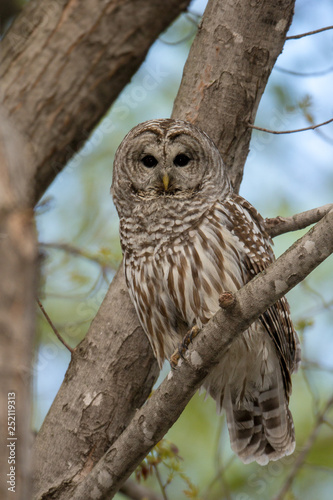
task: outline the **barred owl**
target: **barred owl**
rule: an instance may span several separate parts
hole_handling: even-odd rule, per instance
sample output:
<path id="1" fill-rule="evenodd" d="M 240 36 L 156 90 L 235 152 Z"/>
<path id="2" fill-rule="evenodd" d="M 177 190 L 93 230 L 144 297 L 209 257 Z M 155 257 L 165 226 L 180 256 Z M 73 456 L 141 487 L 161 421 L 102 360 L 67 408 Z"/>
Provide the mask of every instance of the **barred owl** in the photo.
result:
<path id="1" fill-rule="evenodd" d="M 195 126 L 181 120 L 159 119 L 140 124 L 130 131 L 119 147 L 115 156 L 112 189 L 113 198 L 120 218 L 120 234 L 123 253 L 126 282 L 140 321 L 149 339 L 159 365 L 176 350 L 185 333 L 194 326 L 201 328 L 218 311 L 220 294 L 225 291 L 236 291 L 274 260 L 270 239 L 265 230 L 263 219 L 248 201 L 233 193 L 220 153 L 209 137 Z M 295 446 L 294 427 L 288 404 L 291 388 L 291 373 L 296 370 L 300 356 L 299 343 L 291 322 L 287 300 L 283 298 L 270 308 L 241 335 L 237 337 L 205 380 L 203 386 L 216 401 L 218 410 L 225 409 L 232 449 L 246 464 L 255 460 L 263 465 L 293 452 Z"/>

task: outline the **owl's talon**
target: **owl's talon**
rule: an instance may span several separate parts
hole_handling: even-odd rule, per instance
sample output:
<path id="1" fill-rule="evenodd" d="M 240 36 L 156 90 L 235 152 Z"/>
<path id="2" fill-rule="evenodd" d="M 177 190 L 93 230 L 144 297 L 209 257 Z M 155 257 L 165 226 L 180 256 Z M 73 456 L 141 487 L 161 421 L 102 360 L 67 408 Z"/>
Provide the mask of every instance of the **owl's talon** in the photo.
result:
<path id="1" fill-rule="evenodd" d="M 192 327 L 190 331 L 185 337 L 189 336 L 189 343 L 192 343 L 194 338 L 197 336 L 200 331 L 200 328 L 196 325 Z"/>
<path id="2" fill-rule="evenodd" d="M 178 348 L 172 355 L 170 358 L 170 364 L 172 369 L 175 369 L 177 365 L 180 358 L 185 359 L 185 353 L 186 353 L 188 349 L 190 344 L 200 331 L 199 327 L 195 325 L 191 329 L 184 337 Z"/>
<path id="3" fill-rule="evenodd" d="M 185 354 L 188 348 L 187 346 L 183 345 L 183 343 L 181 343 L 178 347 L 178 353 L 180 358 L 185 359 Z"/>
<path id="4" fill-rule="evenodd" d="M 178 362 L 180 358 L 180 356 L 178 350 L 171 355 L 170 360 L 170 365 L 172 370 L 175 370 L 177 366 Z"/>

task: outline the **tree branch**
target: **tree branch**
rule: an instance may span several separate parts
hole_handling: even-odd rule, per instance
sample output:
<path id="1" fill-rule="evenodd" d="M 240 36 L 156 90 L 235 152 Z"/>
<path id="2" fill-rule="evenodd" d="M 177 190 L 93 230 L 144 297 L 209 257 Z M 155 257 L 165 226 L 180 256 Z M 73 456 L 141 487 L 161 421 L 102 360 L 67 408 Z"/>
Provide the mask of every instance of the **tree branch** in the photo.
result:
<path id="1" fill-rule="evenodd" d="M 321 28 L 317 30 L 312 31 L 301 34 L 296 35 L 292 36 L 288 36 L 287 35 L 286 40 L 298 39 L 315 34 L 323 32 L 329 30 L 333 29 L 333 26 L 329 26 L 327 27 Z"/>
<path id="2" fill-rule="evenodd" d="M 249 150 L 249 144 L 252 132 L 247 123 L 253 123 L 260 100 L 275 62 L 284 45 L 286 33 L 292 20 L 294 0 L 285 0 L 278 2 L 258 2 L 225 0 L 209 2 L 185 66 L 181 85 L 173 109 L 172 117 L 187 120 L 199 126 L 210 136 L 218 147 L 228 171 L 231 182 L 235 191 L 239 190 L 243 174 L 243 169 Z"/>
<path id="3" fill-rule="evenodd" d="M 73 354 L 74 351 L 61 336 L 56 328 L 53 323 L 51 319 L 44 308 L 40 300 L 37 297 L 37 303 L 43 315 L 53 331 L 56 336 L 63 345 Z"/>
<path id="4" fill-rule="evenodd" d="M 280 131 L 267 129 L 265 128 L 259 127 L 249 123 L 248 126 L 249 127 L 253 129 L 276 135 L 289 134 L 296 133 L 304 131 L 314 130 L 318 128 L 333 122 L 333 118 L 330 119 L 324 122 L 307 127 L 297 129 Z"/>
<path id="5" fill-rule="evenodd" d="M 260 274 L 235 293 L 235 303 L 226 310 L 220 309 L 193 341 L 193 345 L 187 353 L 185 361 L 181 360 L 175 370 L 170 373 L 141 409 L 137 411 L 131 422 L 87 476 L 71 495 L 71 500 L 88 500 L 92 497 L 97 500 L 107 497 L 112 498 L 126 479 L 152 448 L 164 435 L 178 418 L 193 395 L 213 367 L 219 362 L 222 354 L 240 333 L 247 329 L 255 319 L 302 280 L 333 252 L 333 211 L 330 211 L 317 225 L 291 247 L 264 272 Z"/>
<path id="6" fill-rule="evenodd" d="M 121 268 L 114 279 L 102 305 L 84 340 L 77 348 L 58 394 L 34 443 L 35 471 L 35 498 L 48 497 L 57 494 L 59 499 L 70 498 L 71 491 L 89 472 L 105 451 L 124 429 L 138 408 L 142 405 L 149 394 L 158 371 L 157 364 L 147 339 L 140 326 L 128 293 Z M 260 2 L 254 6 L 252 0 L 229 1 L 210 0 L 195 42 L 195 47 L 191 50 L 184 73 L 184 77 L 177 97 L 173 117 L 185 119 L 192 117 L 196 124 L 211 134 L 228 159 L 228 165 L 232 169 L 235 186 L 239 185 L 242 175 L 243 164 L 248 150 L 251 132 L 246 125 L 248 119 L 254 115 L 270 71 L 283 47 L 284 38 L 292 17 L 294 0 L 285 0 L 273 5 L 268 2 Z M 80 78 L 76 73 L 78 67 L 73 65 L 70 81 Z M 80 314 L 85 317 L 85 303 L 80 304 Z M 213 46 L 217 56 L 210 55 Z"/>
<path id="7" fill-rule="evenodd" d="M 298 230 L 303 229 L 307 227 L 312 224 L 316 223 L 324 217 L 329 211 L 333 209 L 333 204 L 328 204 L 318 208 L 312 209 L 286 218 L 278 216 L 279 217 L 265 219 L 265 226 L 266 230 L 272 238 L 285 233 Z"/>
<path id="8" fill-rule="evenodd" d="M 63 251 L 74 256 L 78 256 L 95 263 L 99 265 L 103 270 L 109 269 L 111 270 L 115 270 L 115 266 L 114 268 L 109 261 L 111 259 L 106 259 L 105 257 L 101 257 L 98 253 L 92 253 L 84 249 L 78 247 L 74 245 L 68 243 L 50 242 L 39 242 L 39 247 L 46 249 L 54 249 Z"/>
<path id="9" fill-rule="evenodd" d="M 17 127 L 33 146 L 35 155 L 35 170 L 32 202 L 36 202 L 63 167 L 88 138 L 91 132 L 143 61 L 150 47 L 157 37 L 189 5 L 189 0 L 165 0 L 163 10 L 159 0 L 83 0 L 79 2 L 66 0 L 36 0 L 27 4 L 1 42 L 1 56 L 0 73 L 2 100 Z M 103 131 L 109 133 L 115 129 L 115 125 L 105 121 Z"/>
<path id="10" fill-rule="evenodd" d="M 5 500 L 15 497 L 19 500 L 30 498 L 31 490 L 31 468 L 30 451 L 32 438 L 30 424 L 31 410 L 31 389 L 30 368 L 32 363 L 35 326 L 35 305 L 34 298 L 37 286 L 37 241 L 32 210 L 28 208 L 29 184 L 32 167 L 31 158 L 28 147 L 9 121 L 4 111 L 0 107 L 0 290 L 0 372 L 1 378 L 0 401 L 0 442 L 2 450 L 0 454 L 0 497 Z M 14 458 L 14 462 L 7 461 Z"/>
<path id="11" fill-rule="evenodd" d="M 327 412 L 333 405 L 333 397 L 331 397 L 326 403 L 324 408 L 318 415 L 313 429 L 305 444 L 302 449 L 300 453 L 297 457 L 294 464 L 289 473 L 287 478 L 282 487 L 279 493 L 275 496 L 273 500 L 283 500 L 290 488 L 300 468 L 303 465 L 307 455 L 312 448 L 320 430 L 321 426 L 325 421 L 325 419 Z"/>
<path id="12" fill-rule="evenodd" d="M 71 498 L 71 490 L 92 468 L 105 451 L 124 429 L 136 411 L 148 397 L 158 374 L 158 368 L 148 340 L 138 323 L 137 317 L 127 293 L 122 267 L 116 276 L 85 338 L 76 348 L 63 383 L 39 432 L 34 443 L 34 499 L 49 498 L 56 494 L 58 499 Z M 91 316 L 91 309 L 82 302 L 79 306 L 78 311 L 82 318 Z"/>

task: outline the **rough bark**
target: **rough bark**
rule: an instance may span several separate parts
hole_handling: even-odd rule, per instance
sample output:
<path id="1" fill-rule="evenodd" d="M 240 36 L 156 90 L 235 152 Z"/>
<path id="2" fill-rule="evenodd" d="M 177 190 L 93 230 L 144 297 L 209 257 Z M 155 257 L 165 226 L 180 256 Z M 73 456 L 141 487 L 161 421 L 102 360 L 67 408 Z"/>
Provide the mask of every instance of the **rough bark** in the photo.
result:
<path id="1" fill-rule="evenodd" d="M 234 301 L 228 309 L 220 309 L 194 340 L 185 357 L 184 361 L 180 359 L 177 368 L 169 374 L 147 402 L 137 413 L 125 430 L 113 444 L 87 477 L 82 482 L 70 498 L 74 500 L 99 500 L 105 498 L 111 499 L 123 483 L 141 462 L 154 445 L 158 443 L 180 415 L 189 401 L 213 367 L 218 363 L 222 355 L 239 334 L 247 329 L 255 319 L 308 275 L 316 267 L 333 252 L 333 209 L 316 226 L 300 239 L 264 272 L 257 276 L 234 294 Z"/>
<path id="2" fill-rule="evenodd" d="M 138 408 L 143 404 L 145 395 L 149 394 L 154 376 L 149 374 L 151 367 L 156 366 L 152 353 L 140 328 L 124 284 L 120 270 L 111 285 L 99 314 L 100 328 L 95 328 L 93 323 L 83 343 L 78 348 L 59 393 L 46 418 L 34 447 L 36 476 L 35 497 L 39 498 L 44 494 L 44 498 L 56 498 L 65 498 L 74 485 L 70 478 L 79 483 L 90 470 L 111 442 L 110 435 L 114 440 L 133 415 L 135 406 L 130 402 L 134 399 Z M 229 85 L 227 91 L 220 85 L 215 87 L 213 94 L 205 94 L 206 98 L 181 105 L 181 94 L 185 92 L 180 90 L 177 107 L 174 116 L 187 119 L 185 112 L 199 113 L 196 123 L 206 129 L 204 121 L 199 118 L 205 115 L 210 117 L 217 130 L 224 130 L 231 126 L 233 118 L 230 113 L 229 101 L 236 89 Z M 108 435 L 90 431 L 83 435 L 78 431 L 85 408 L 83 399 L 85 394 L 96 395 L 100 393 L 100 379 L 104 379 L 105 387 L 111 386 L 113 374 L 109 371 L 104 371 L 106 366 L 112 366 L 115 374 L 121 379 L 123 385 L 113 387 L 115 401 L 120 401 L 123 408 L 123 427 L 119 426 L 116 418 L 112 419 L 110 413 L 110 405 L 107 397 L 98 399 L 98 410 L 101 422 L 109 422 Z M 258 40 L 267 35 L 266 25 L 258 18 L 248 17 L 248 25 L 245 17 L 240 25 L 249 46 L 253 37 L 253 47 L 254 52 Z M 186 73 L 199 66 L 204 67 L 205 58 L 212 46 L 209 36 L 200 36 L 200 43 L 195 52 L 191 52 L 187 65 Z M 121 360 L 117 351 L 107 341 L 108 337 L 106 332 L 113 332 L 120 345 L 126 345 L 126 356 L 133 360 L 140 359 L 134 371 L 124 370 L 119 364 Z M 282 1 L 278 4 L 281 10 L 269 6 L 269 20 L 273 30 L 282 18 L 290 20 L 293 12 L 293 2 Z M 249 58 L 247 66 L 243 68 L 242 87 L 245 95 L 253 95 L 253 73 L 258 74 L 259 68 L 255 58 Z M 243 150 L 248 150 L 250 135 L 244 132 L 244 124 L 248 119 L 248 103 L 242 99 L 244 121 L 237 119 L 233 126 L 233 134 L 243 145 Z M 219 26 L 224 26 L 225 11 L 215 8 L 222 5 L 219 0 L 211 0 L 209 9 L 210 21 Z M 234 4 L 228 3 L 232 18 L 238 19 L 240 10 L 244 12 L 253 8 L 252 0 L 243 0 Z M 198 75 L 194 72 L 191 87 L 187 76 L 186 92 L 195 96 L 203 90 L 197 86 Z M 232 75 L 236 74 L 240 69 L 239 59 L 231 56 L 227 70 Z M 132 394 L 132 377 L 139 379 L 142 386 L 139 398 Z M 282 37 L 275 35 L 276 48 L 272 51 L 276 58 L 282 48 L 283 42 Z M 93 372 L 89 373 L 87 364 L 76 357 L 84 359 L 94 357 Z M 234 177 L 241 178 L 243 166 L 239 161 L 237 167 L 239 173 Z M 268 71 L 274 60 L 269 58 L 269 65 L 261 70 Z M 221 65 L 220 59 L 216 58 L 212 65 Z M 220 51 L 224 51 L 222 38 L 219 42 Z M 123 386 L 127 387 L 126 398 L 123 392 Z M 219 114 L 215 113 L 217 102 L 219 106 Z M 81 397 L 80 405 L 72 403 L 73 398 L 78 403 Z M 101 328 L 105 329 L 105 335 L 100 335 Z M 69 440 L 60 437 L 63 433 Z M 70 412 L 66 412 L 63 408 L 70 408 Z M 238 109 L 238 117 L 243 114 Z M 70 462 L 71 470 L 67 470 Z M 126 321 L 130 316 L 131 322 Z"/>
<path id="3" fill-rule="evenodd" d="M 37 201 L 51 182 L 86 139 L 143 61 L 149 48 L 159 34 L 187 7 L 189 0 L 166 0 L 162 10 L 160 0 L 31 0 L 19 16 L 1 44 L 0 78 L 4 104 L 17 127 L 27 138 L 33 147 L 35 155 L 35 169 L 33 201 Z"/>
<path id="4" fill-rule="evenodd" d="M 0 464 L 1 475 L 0 484 L 0 498 L 6 500 L 14 497 L 20 500 L 24 500 L 30 497 L 31 487 L 31 472 L 30 449 L 31 445 L 30 412 L 31 391 L 30 376 L 33 351 L 35 324 L 35 298 L 37 279 L 37 244 L 32 211 L 27 204 L 30 176 L 32 169 L 29 153 L 24 142 L 11 125 L 0 107 L 0 289 L 0 374 L 1 378 L 0 401 L 0 439 L 1 443 Z M 14 487 L 14 491 L 7 488 Z"/>
<path id="5" fill-rule="evenodd" d="M 162 11 L 158 0 L 124 0 L 120 1 L 92 0 L 31 0 L 9 31 L 1 44 L 1 79 L 0 96 L 13 121 L 30 142 L 35 154 L 33 177 L 30 181 L 30 203 L 39 199 L 49 184 L 83 142 L 142 62 L 150 46 L 156 38 L 188 5 L 189 0 L 167 0 Z M 108 441 L 105 422 L 111 421 L 119 433 L 136 406 L 140 406 L 146 398 L 156 374 L 156 364 L 146 339 L 138 325 L 132 306 L 126 296 L 125 304 L 121 303 L 124 291 L 123 280 L 117 289 L 117 299 L 110 305 L 114 295 L 109 294 L 105 306 L 111 316 L 117 316 L 119 320 L 108 326 L 109 315 L 105 313 L 103 326 L 106 333 L 111 332 L 116 335 L 116 328 L 129 328 L 129 363 L 134 370 L 126 370 L 125 360 L 105 382 L 106 392 L 102 381 L 105 374 L 92 368 L 91 386 L 83 389 L 99 401 L 98 394 L 102 393 L 102 424 L 99 432 L 94 432 L 90 444 L 79 435 L 75 435 L 77 446 L 73 445 L 73 440 L 58 439 L 58 418 L 54 417 L 54 427 L 47 425 L 49 440 L 38 448 L 37 454 L 42 460 L 47 454 L 47 448 L 51 449 L 54 458 L 59 456 L 82 461 L 74 463 L 73 470 L 83 469 L 104 451 L 103 447 Z M 82 416 L 82 405 L 73 406 L 69 401 L 79 399 L 82 392 L 79 387 L 74 394 L 71 385 L 67 394 L 67 403 L 56 405 L 58 416 L 68 410 L 67 419 L 63 417 L 61 430 L 76 427 L 84 432 L 88 411 Z M 119 383 L 115 385 L 124 401 L 124 390 L 128 396 L 128 405 L 117 405 L 123 409 L 112 419 L 116 407 L 111 405 L 112 396 L 107 389 L 111 383 L 124 369 L 128 376 L 123 386 Z M 87 362 L 86 366 L 92 366 L 96 347 L 93 341 L 88 341 L 80 346 L 80 353 Z M 57 478 L 56 461 L 50 459 L 48 474 L 41 460 L 37 461 L 45 475 L 45 486 Z M 147 352 L 146 361 L 142 363 L 142 374 L 134 375 L 137 357 L 131 361 L 140 344 L 141 353 Z M 86 380 L 74 361 L 65 381 L 64 388 L 76 369 L 80 375 L 74 381 Z M 104 363 L 95 356 L 95 362 L 102 370 L 116 362 L 116 356 L 109 362 L 105 356 Z M 110 335 L 100 348 L 110 350 L 117 344 Z M 100 319 L 100 314 L 91 329 L 96 339 L 105 337 L 96 332 L 96 325 Z M 122 314 L 126 315 L 127 322 L 121 327 Z M 96 399 L 92 400 L 91 409 L 96 410 Z M 86 455 L 82 458 L 82 450 L 88 448 Z M 66 471 L 67 462 L 60 461 Z M 71 408 L 78 419 L 72 418 Z M 118 309 L 114 310 L 114 304 L 118 304 Z"/>
<path id="6" fill-rule="evenodd" d="M 235 190 L 238 191 L 242 178 L 244 164 L 248 154 L 251 131 L 247 123 L 253 123 L 260 100 L 275 62 L 282 49 L 293 15 L 294 0 L 283 0 L 278 2 L 242 1 L 226 0 L 222 2 L 209 2 L 197 36 L 193 44 L 185 67 L 181 86 L 174 105 L 173 117 L 185 119 L 198 125 L 212 138 L 218 147 L 229 172 L 229 176 Z"/>
<path id="7" fill-rule="evenodd" d="M 303 229 L 314 223 L 318 222 L 321 218 L 333 208 L 333 204 L 328 204 L 323 206 L 300 213 L 294 215 L 290 217 L 278 217 L 269 219 L 265 219 L 265 224 L 266 230 L 272 238 L 279 235 L 289 232 L 298 230 Z"/>
<path id="8" fill-rule="evenodd" d="M 34 489 L 36 498 L 71 498 L 72 490 L 89 472 L 108 447 L 125 428 L 137 409 L 147 398 L 158 374 L 158 369 L 147 338 L 138 324 L 136 313 L 126 299 L 128 294 L 124 281 L 123 272 L 119 272 L 114 279 L 114 285 L 106 296 L 90 328 L 89 333 L 76 349 L 63 383 L 37 436 L 34 445 Z M 127 331 L 126 338 L 121 332 Z"/>

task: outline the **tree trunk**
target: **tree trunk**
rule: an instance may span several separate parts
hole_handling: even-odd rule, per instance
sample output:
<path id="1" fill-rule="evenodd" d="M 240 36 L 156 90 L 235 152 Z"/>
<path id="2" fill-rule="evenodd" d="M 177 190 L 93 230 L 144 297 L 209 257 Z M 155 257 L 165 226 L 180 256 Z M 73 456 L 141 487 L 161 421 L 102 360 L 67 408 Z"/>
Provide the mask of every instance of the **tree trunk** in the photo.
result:
<path id="1" fill-rule="evenodd" d="M 15 498 L 19 500 L 30 498 L 31 490 L 31 468 L 30 451 L 32 440 L 30 425 L 31 421 L 30 403 L 31 399 L 31 382 L 30 377 L 34 343 L 35 321 L 35 297 L 37 281 L 37 242 L 32 211 L 27 204 L 32 166 L 28 149 L 11 125 L 0 107 L 0 290 L 0 371 L 1 379 L 0 402 L 0 439 L 1 443 L 0 464 L 1 475 L 0 484 L 0 497 L 4 500 Z"/>
<path id="2" fill-rule="evenodd" d="M 36 201 L 99 120 L 142 61 L 149 47 L 158 34 L 189 3 L 172 1 L 169 9 L 160 10 L 160 2 L 144 0 L 134 1 L 70 0 L 31 0 L 3 41 L 1 72 L 4 101 L 16 124 L 32 143 L 36 161 L 32 199 Z M 128 423 L 137 408 L 143 404 L 156 377 L 156 364 L 147 340 L 140 327 L 125 286 L 122 271 L 119 270 L 85 339 L 76 350 L 62 386 L 46 418 L 34 447 L 36 477 L 35 498 L 61 498 L 86 476 L 97 461 Z M 259 101 L 274 63 L 281 50 L 293 13 L 293 1 L 282 0 L 276 4 L 243 0 L 236 2 L 211 0 L 187 62 L 182 83 L 176 101 L 173 116 L 193 121 L 209 133 L 217 143 L 229 168 L 235 188 L 239 187 L 250 138 L 247 122 L 253 121 Z"/>
<path id="3" fill-rule="evenodd" d="M 37 201 L 63 167 L 89 136 L 92 130 L 142 63 L 150 47 L 157 37 L 187 6 L 190 0 L 166 0 L 162 10 L 160 0 L 39 0 L 31 0 L 19 16 L 1 43 L 1 53 L 0 78 L 4 104 L 17 127 L 28 139 L 34 150 L 35 162 L 33 201 Z"/>
<path id="4" fill-rule="evenodd" d="M 87 475 L 108 445 L 115 439 L 133 415 L 136 406 L 141 406 L 155 379 L 156 367 L 150 348 L 140 328 L 124 284 L 121 270 L 111 285 L 104 302 L 84 341 L 76 351 L 61 389 L 46 418 L 34 447 L 36 478 L 36 499 L 54 490 L 54 498 L 62 498 L 61 492 L 67 495 L 65 488 L 70 489 Z M 234 3 L 228 2 L 228 15 L 219 0 L 212 0 L 208 5 L 202 24 L 188 59 L 173 116 L 194 121 L 210 133 L 218 142 L 237 186 L 241 180 L 245 153 L 249 147 L 250 133 L 246 125 L 248 120 L 253 120 L 258 103 L 274 63 L 282 49 L 286 33 L 291 21 L 293 12 L 293 2 L 284 0 L 274 7 L 269 1 L 253 6 L 251 0 Z M 119 344 L 125 346 L 126 358 L 132 361 L 137 360 L 136 368 L 132 371 L 121 369 L 118 349 L 113 347 L 113 334 Z M 111 401 L 121 401 L 123 426 L 119 426 Z M 93 432 L 95 418 L 85 417 L 91 410 L 98 411 L 101 432 Z M 143 384 L 138 398 L 136 388 L 132 389 L 133 377 Z M 206 76 L 203 84 L 199 84 L 198 68 L 205 68 L 209 67 L 202 73 Z M 260 57 L 249 57 L 257 53 L 266 53 L 265 63 L 259 63 Z M 225 149 L 218 137 L 226 137 L 228 144 Z M 236 116 L 231 110 L 236 99 L 238 108 Z M 229 36 L 226 50 L 225 33 L 235 33 Z M 111 387 L 113 391 L 112 398 L 108 394 Z M 210 117 L 210 122 L 205 121 L 203 117 Z M 188 96 L 192 96 L 192 101 L 188 102 Z M 113 366 L 113 372 L 106 368 Z M 149 373 L 154 365 L 154 373 Z M 113 382 L 115 376 L 118 384 Z M 239 17 L 242 21 L 236 24 Z M 223 83 L 225 78 L 229 84 Z"/>
<path id="5" fill-rule="evenodd" d="M 128 294 L 122 271 L 113 280 L 114 285 L 106 296 L 97 315 L 90 326 L 89 333 L 76 349 L 63 383 L 37 436 L 34 445 L 34 482 L 35 498 L 62 498 L 71 495 L 70 490 L 85 477 L 110 445 L 126 427 L 136 411 L 146 400 L 158 375 L 158 369 L 147 338 L 140 327 L 131 303 L 127 300 Z"/>
<path id="6" fill-rule="evenodd" d="M 182 82 L 174 105 L 173 118 L 181 118 L 196 124 L 210 136 L 218 147 L 229 172 L 229 176 L 235 191 L 239 190 L 243 174 L 243 169 L 249 150 L 251 131 L 247 124 L 254 122 L 258 106 L 276 59 L 282 51 L 286 35 L 292 20 L 295 0 L 285 0 L 277 2 L 261 1 L 263 2 L 224 0 L 223 2 L 213 1 L 209 2 L 197 36 L 193 43 L 189 57 L 185 66 Z"/>

